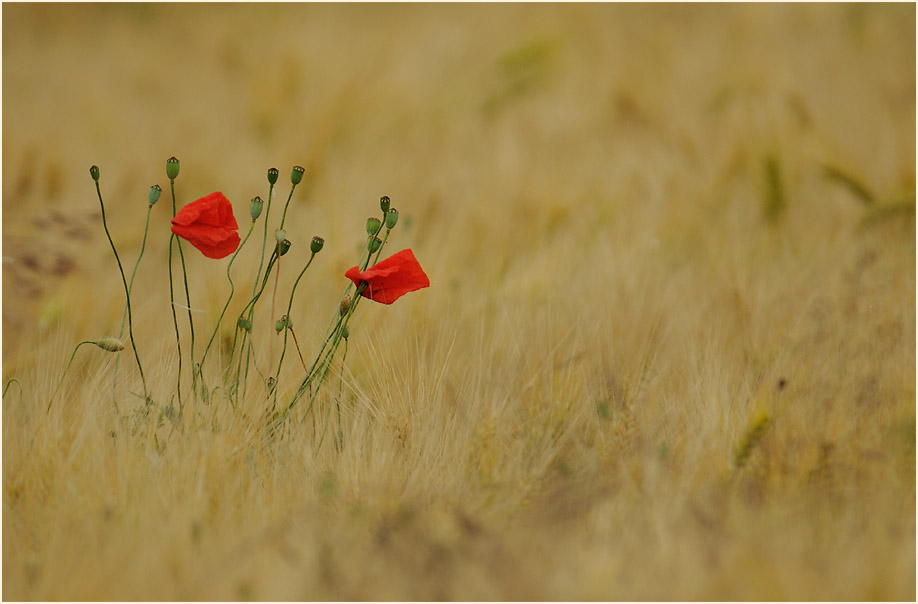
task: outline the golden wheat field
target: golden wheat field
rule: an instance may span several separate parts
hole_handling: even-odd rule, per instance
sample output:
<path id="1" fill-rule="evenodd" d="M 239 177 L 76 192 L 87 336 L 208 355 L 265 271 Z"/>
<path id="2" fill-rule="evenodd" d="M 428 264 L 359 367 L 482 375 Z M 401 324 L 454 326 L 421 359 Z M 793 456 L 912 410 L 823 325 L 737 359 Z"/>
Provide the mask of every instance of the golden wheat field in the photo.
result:
<path id="1" fill-rule="evenodd" d="M 18 600 L 912 600 L 916 597 L 915 5 L 295 4 L 3 4 L 2 597 Z M 188 314 L 195 319 L 198 359 L 229 292 L 227 264 L 184 246 L 192 312 L 177 305 L 184 364 L 181 385 L 169 287 L 170 155 L 181 160 L 175 191 L 179 207 L 216 190 L 230 199 L 244 235 L 251 197 L 268 195 L 267 169 L 279 168 L 275 200 L 287 198 L 292 165 L 306 168 L 284 224 L 293 260 L 280 262 L 270 295 L 286 302 L 314 234 L 326 241 L 297 288 L 290 315 L 304 357 L 315 357 L 366 239 L 364 224 L 386 194 L 401 216 L 382 255 L 412 248 L 432 283 L 389 306 L 366 300 L 355 310 L 347 339 L 308 415 L 301 404 L 272 432 L 265 375 L 254 375 L 235 401 L 216 390 L 207 401 L 192 395 Z M 256 284 L 260 224 L 232 267 L 236 294 L 203 371 L 218 383 L 240 312 Z M 145 373 L 148 402 L 123 319 L 126 296 L 88 169 L 99 165 L 108 228 L 127 271 L 145 248 L 131 292 L 134 342 Z M 266 372 L 280 341 L 267 299 L 253 329 L 255 366 Z M 275 391 L 288 400 L 304 370 L 291 346 Z M 78 342 L 120 336 L 127 347 L 116 355 Z M 143 240 L 149 186 L 164 188 Z M 48 403 L 72 354 L 59 394 Z"/>

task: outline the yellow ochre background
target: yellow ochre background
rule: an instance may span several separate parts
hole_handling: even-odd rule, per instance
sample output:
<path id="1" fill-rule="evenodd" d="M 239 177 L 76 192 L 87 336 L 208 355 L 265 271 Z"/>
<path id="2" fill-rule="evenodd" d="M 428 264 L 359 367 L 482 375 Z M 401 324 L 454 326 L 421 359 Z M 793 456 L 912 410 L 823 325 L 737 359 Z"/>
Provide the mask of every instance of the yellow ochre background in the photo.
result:
<path id="1" fill-rule="evenodd" d="M 648 5 L 570 4 L 168 4 L 3 4 L 3 599 L 608 600 L 915 600 L 915 4 Z M 178 206 L 219 189 L 230 199 L 244 233 L 252 196 L 267 197 L 266 169 L 280 169 L 272 230 L 295 163 L 306 168 L 285 225 L 293 261 L 281 267 L 277 298 L 285 301 L 313 234 L 327 241 L 298 289 L 292 319 L 305 356 L 313 356 L 364 241 L 364 221 L 386 194 L 401 214 L 384 255 L 411 247 L 432 283 L 391 306 L 362 303 L 352 322 L 347 360 L 323 388 L 342 405 L 343 440 L 315 449 L 321 422 L 297 422 L 272 446 L 238 454 L 265 411 L 263 397 L 197 407 L 180 429 L 140 417 L 139 379 L 129 347 L 117 355 L 81 348 L 50 411 L 46 405 L 77 341 L 119 335 L 125 299 L 88 168 L 98 164 L 109 227 L 126 269 L 134 266 L 142 241 L 148 187 L 162 185 L 132 297 L 135 340 L 158 406 L 169 406 L 177 373 L 166 264 L 171 202 L 164 160 L 179 157 Z M 185 247 L 198 333 L 209 333 L 227 295 L 226 260 L 212 261 Z M 258 255 L 252 243 L 232 270 L 240 292 L 250 291 Z"/>

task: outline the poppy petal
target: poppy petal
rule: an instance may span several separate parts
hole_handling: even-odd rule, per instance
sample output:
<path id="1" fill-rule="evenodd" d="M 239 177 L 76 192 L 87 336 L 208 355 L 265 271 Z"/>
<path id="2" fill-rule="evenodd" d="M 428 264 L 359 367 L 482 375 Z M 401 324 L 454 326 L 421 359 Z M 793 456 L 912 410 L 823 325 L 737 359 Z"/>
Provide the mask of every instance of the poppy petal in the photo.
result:
<path id="1" fill-rule="evenodd" d="M 207 257 L 217 259 L 225 257 L 234 252 L 241 241 L 237 232 L 238 226 L 232 211 L 232 205 L 221 192 L 214 192 L 184 206 L 172 219 L 172 232 L 188 241 Z"/>
<path id="2" fill-rule="evenodd" d="M 366 282 L 367 286 L 362 295 L 377 302 L 385 304 L 390 304 L 406 293 L 427 287 L 431 284 L 410 248 L 399 252 L 362 272 L 356 267 L 352 267 L 344 275 L 357 285 L 361 282 Z"/>

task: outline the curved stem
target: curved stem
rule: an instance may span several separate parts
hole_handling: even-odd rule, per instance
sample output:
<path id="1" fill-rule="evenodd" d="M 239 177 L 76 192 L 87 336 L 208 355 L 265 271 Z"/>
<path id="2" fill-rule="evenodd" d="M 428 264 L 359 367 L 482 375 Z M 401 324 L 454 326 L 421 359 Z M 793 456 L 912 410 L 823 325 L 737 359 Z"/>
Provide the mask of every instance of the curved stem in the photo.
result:
<path id="1" fill-rule="evenodd" d="M 172 314 L 176 340 L 178 361 L 178 370 L 176 391 L 179 404 L 179 415 L 182 416 L 184 408 L 182 399 L 181 390 L 182 359 L 180 339 L 180 333 L 177 321 L 177 316 L 175 308 L 173 275 L 172 266 L 172 257 L 173 243 L 177 236 L 173 233 L 170 238 L 168 258 L 169 276 L 170 306 Z"/>
<path id="2" fill-rule="evenodd" d="M 132 317 L 130 297 L 130 291 L 124 274 L 123 267 L 112 239 L 107 224 L 106 215 L 99 182 L 96 180 L 95 184 L 100 205 L 104 229 L 116 259 L 121 276 L 125 292 L 127 303 L 129 334 L 133 351 L 139 370 L 143 386 L 145 400 L 149 396 L 144 374 L 139 356 L 134 339 L 132 327 Z"/>
<path id="3" fill-rule="evenodd" d="M 319 390 L 337 349 L 342 339 L 342 333 L 360 300 L 362 293 L 367 285 L 363 281 L 356 291 L 356 295 L 344 317 L 339 316 L 335 329 L 327 338 L 312 367 L 303 380 L 294 397 L 285 409 L 285 413 L 290 411 L 298 401 L 305 393 L 308 387 L 318 378 L 318 382 L 314 384 L 313 392 L 308 407 L 304 413 L 308 414 L 318 394 Z M 331 339 L 330 348 L 322 356 L 328 344 Z M 323 359 L 320 366 L 319 359 Z"/>
<path id="4" fill-rule="evenodd" d="M 129 293 L 133 290 L 133 285 L 139 265 L 145 250 L 145 244 L 147 239 L 150 221 L 151 213 L 153 205 L 148 205 L 145 226 L 142 241 L 141 248 L 133 270 L 131 279 L 128 286 Z M 117 379 L 119 371 L 120 361 L 120 356 L 116 359 L 115 366 L 115 373 L 113 381 L 113 397 L 117 387 Z M 119 332 L 119 339 L 123 337 L 123 333 L 127 316 L 127 308 L 124 309 L 121 325 Z M 115 410 L 118 412 L 117 402 L 115 402 Z"/>
<path id="5" fill-rule="evenodd" d="M 190 334 L 190 357 L 192 369 L 192 391 L 194 391 L 196 380 L 196 376 L 194 356 L 194 348 L 195 336 L 189 286 L 187 276 L 187 272 L 180 238 L 176 238 L 182 268 L 183 278 L 186 297 L 186 306 L 188 315 Z M 174 179 L 170 179 L 170 186 L 173 204 L 173 209 L 175 213 L 176 201 L 174 185 Z"/>
<path id="6" fill-rule="evenodd" d="M 231 288 L 230 293 L 217 321 L 215 328 L 201 357 L 200 364 L 203 370 L 204 363 L 208 352 L 219 330 L 220 325 L 234 294 L 235 287 L 231 275 L 230 270 L 235 259 L 247 241 L 254 228 L 255 221 L 252 221 L 250 228 L 245 237 L 237 248 L 228 264 L 226 272 Z M 203 374 L 201 377 L 203 382 Z"/>
<path id="7" fill-rule="evenodd" d="M 14 382 L 18 385 L 20 392 L 20 401 L 22 396 L 22 385 L 20 381 L 16 378 L 10 378 L 7 382 L 3 389 L 1 398 L 5 398 L 5 396 L 11 384 Z"/>
<path id="8" fill-rule="evenodd" d="M 268 227 L 268 220 L 270 212 L 274 186 L 269 184 L 269 192 L 265 210 L 263 239 L 260 263 L 256 274 L 256 278 L 253 284 L 253 288 L 252 295 L 255 295 L 259 281 L 261 277 L 261 272 L 264 265 L 264 258 L 266 247 Z"/>
<path id="9" fill-rule="evenodd" d="M 285 317 L 289 320 L 295 293 L 298 284 L 313 260 L 316 254 L 312 252 L 308 261 L 298 276 L 292 288 Z M 287 342 L 287 336 L 289 329 L 285 325 L 284 332 L 284 341 L 276 373 L 275 374 L 275 379 L 279 380 L 281 369 L 285 355 Z"/>
<path id="10" fill-rule="evenodd" d="M 50 397 L 46 411 L 47 412 L 49 411 L 54 399 L 58 392 L 71 365 L 80 346 L 94 343 L 93 341 L 85 340 L 78 343 L 74 349 L 69 361 L 64 370 L 54 392 Z"/>
<path id="11" fill-rule="evenodd" d="M 279 229 L 283 229 L 284 227 L 287 210 L 291 201 L 292 197 L 297 185 L 293 183 L 285 205 L 280 224 Z"/>

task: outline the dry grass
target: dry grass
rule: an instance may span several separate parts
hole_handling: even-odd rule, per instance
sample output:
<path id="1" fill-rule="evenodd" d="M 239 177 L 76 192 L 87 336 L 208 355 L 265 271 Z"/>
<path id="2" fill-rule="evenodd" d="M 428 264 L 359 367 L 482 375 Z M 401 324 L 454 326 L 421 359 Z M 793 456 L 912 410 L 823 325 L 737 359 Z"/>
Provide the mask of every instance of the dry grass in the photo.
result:
<path id="1" fill-rule="evenodd" d="M 645 6 L 7 5 L 3 5 L 3 378 L 19 377 L 3 400 L 3 598 L 8 599 L 915 599 L 915 5 Z M 251 196 L 265 193 L 265 169 L 306 165 L 307 179 L 287 230 L 296 244 L 320 233 L 328 241 L 301 288 L 294 319 L 300 339 L 315 347 L 360 244 L 361 222 L 384 193 L 402 213 L 392 250 L 413 247 L 434 285 L 390 307 L 362 304 L 353 323 L 347 371 L 328 385 L 343 392 L 345 447 L 319 450 L 309 421 L 261 450 L 239 448 L 264 412 L 260 398 L 196 409 L 179 431 L 142 429 L 113 411 L 113 356 L 82 350 L 50 415 L 43 407 L 75 342 L 116 333 L 124 302 L 86 169 L 100 165 L 116 243 L 131 263 L 140 244 L 147 186 L 164 182 L 164 160 L 172 154 L 183 160 L 178 192 L 183 202 L 220 188 L 243 216 Z M 165 266 L 167 203 L 159 202 L 135 308 L 137 341 L 157 401 L 168 402 L 175 374 Z M 225 294 L 225 276 L 205 259 L 193 259 L 193 301 L 212 322 Z M 121 381 L 139 387 L 127 350 L 121 358 Z M 120 415 L 128 416 L 141 402 L 119 390 Z"/>

